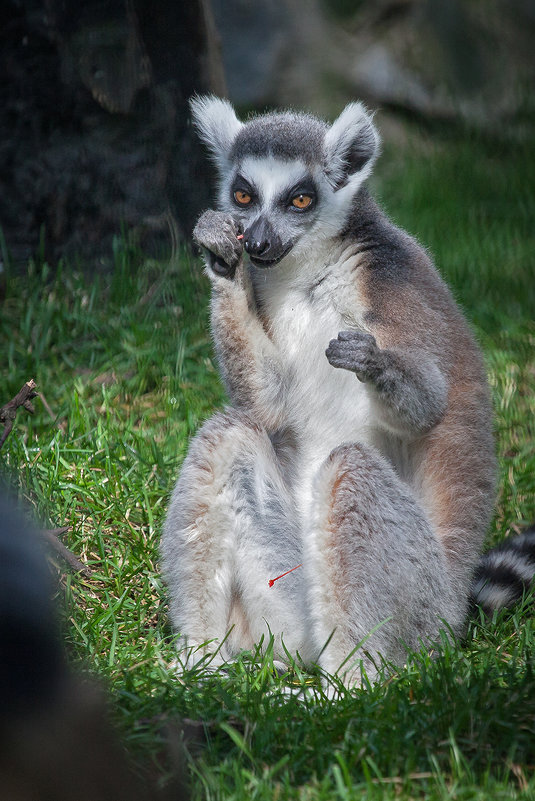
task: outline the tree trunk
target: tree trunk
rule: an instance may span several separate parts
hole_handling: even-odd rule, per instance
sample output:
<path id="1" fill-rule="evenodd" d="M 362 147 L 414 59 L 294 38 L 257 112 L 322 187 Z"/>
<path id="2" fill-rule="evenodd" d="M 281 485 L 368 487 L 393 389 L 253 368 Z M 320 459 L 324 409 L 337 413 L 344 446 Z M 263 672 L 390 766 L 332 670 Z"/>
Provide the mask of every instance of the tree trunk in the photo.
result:
<path id="1" fill-rule="evenodd" d="M 225 93 L 219 46 L 208 0 L 157 0 L 89 0 L 78 4 L 57 0 L 34 0 L 24 3 L 10 1 L 4 11 L 0 37 L 0 219 L 7 245 L 15 261 L 24 261 L 38 249 L 50 260 L 73 255 L 97 264 L 111 252 L 112 237 L 126 227 L 148 251 L 159 253 L 189 234 L 199 211 L 209 203 L 211 169 L 189 122 L 188 98 L 195 92 Z"/>

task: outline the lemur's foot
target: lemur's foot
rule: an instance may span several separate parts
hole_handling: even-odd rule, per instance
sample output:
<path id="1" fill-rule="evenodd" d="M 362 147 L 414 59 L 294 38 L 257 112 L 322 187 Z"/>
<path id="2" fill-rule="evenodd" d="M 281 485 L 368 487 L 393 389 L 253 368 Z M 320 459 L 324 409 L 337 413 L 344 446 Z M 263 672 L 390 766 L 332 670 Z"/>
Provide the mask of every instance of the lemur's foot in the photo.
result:
<path id="1" fill-rule="evenodd" d="M 229 214 L 212 210 L 207 210 L 200 217 L 193 231 L 193 239 L 203 250 L 207 265 L 216 275 L 229 278 L 234 278 L 235 272 L 243 253 L 243 247 L 242 240 L 238 238 L 240 231 L 233 219 Z"/>

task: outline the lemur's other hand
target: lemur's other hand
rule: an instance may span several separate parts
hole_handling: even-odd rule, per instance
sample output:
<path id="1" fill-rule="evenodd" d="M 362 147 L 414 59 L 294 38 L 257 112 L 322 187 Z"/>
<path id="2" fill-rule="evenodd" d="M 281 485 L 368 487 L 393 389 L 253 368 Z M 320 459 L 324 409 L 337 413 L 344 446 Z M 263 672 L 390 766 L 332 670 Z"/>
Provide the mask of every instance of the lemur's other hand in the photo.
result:
<path id="1" fill-rule="evenodd" d="M 200 217 L 193 231 L 193 239 L 203 250 L 207 265 L 216 275 L 232 279 L 243 253 L 242 239 L 238 238 L 241 232 L 232 218 L 229 214 L 212 210 L 207 210 Z"/>
<path id="2" fill-rule="evenodd" d="M 343 331 L 338 334 L 338 338 L 331 340 L 325 354 L 329 362 L 333 367 L 345 369 L 354 372 L 361 381 L 373 380 L 381 370 L 381 352 L 374 337 L 368 333 L 356 331 Z"/>

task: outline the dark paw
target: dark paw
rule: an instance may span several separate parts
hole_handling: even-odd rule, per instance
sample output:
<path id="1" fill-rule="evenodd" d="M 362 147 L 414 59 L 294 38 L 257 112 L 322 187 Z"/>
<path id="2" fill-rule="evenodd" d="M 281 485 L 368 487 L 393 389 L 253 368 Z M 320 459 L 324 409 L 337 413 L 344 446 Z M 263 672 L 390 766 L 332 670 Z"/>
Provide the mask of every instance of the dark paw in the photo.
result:
<path id="1" fill-rule="evenodd" d="M 334 367 L 344 369 L 354 372 L 360 380 L 364 381 L 372 379 L 377 375 L 380 368 L 380 352 L 375 339 L 371 334 L 357 331 L 341 331 L 336 339 L 331 340 L 325 354 L 329 362 Z"/>
<path id="2" fill-rule="evenodd" d="M 233 278 L 243 252 L 243 245 L 240 237 L 240 231 L 233 219 L 230 215 L 212 210 L 208 210 L 201 215 L 193 231 L 193 239 L 203 250 L 207 264 L 217 275 Z"/>

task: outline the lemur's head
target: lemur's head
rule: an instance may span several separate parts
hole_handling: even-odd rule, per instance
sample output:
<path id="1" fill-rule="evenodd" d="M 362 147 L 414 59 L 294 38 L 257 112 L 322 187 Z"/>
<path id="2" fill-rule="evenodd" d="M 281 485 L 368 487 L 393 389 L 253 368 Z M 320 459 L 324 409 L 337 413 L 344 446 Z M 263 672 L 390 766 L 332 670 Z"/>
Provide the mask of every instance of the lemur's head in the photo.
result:
<path id="1" fill-rule="evenodd" d="M 271 267 L 280 262 L 290 253 L 304 255 L 309 247 L 317 247 L 319 240 L 336 236 L 343 228 L 355 196 L 362 184 L 370 174 L 378 151 L 379 137 L 370 117 L 360 103 L 350 103 L 331 126 L 310 115 L 287 112 L 262 115 L 243 123 L 239 121 L 229 102 L 213 97 L 196 97 L 191 102 L 194 121 L 203 140 L 212 151 L 220 177 L 219 206 L 221 210 L 230 212 L 244 232 L 244 246 L 254 264 L 260 267 Z"/>

